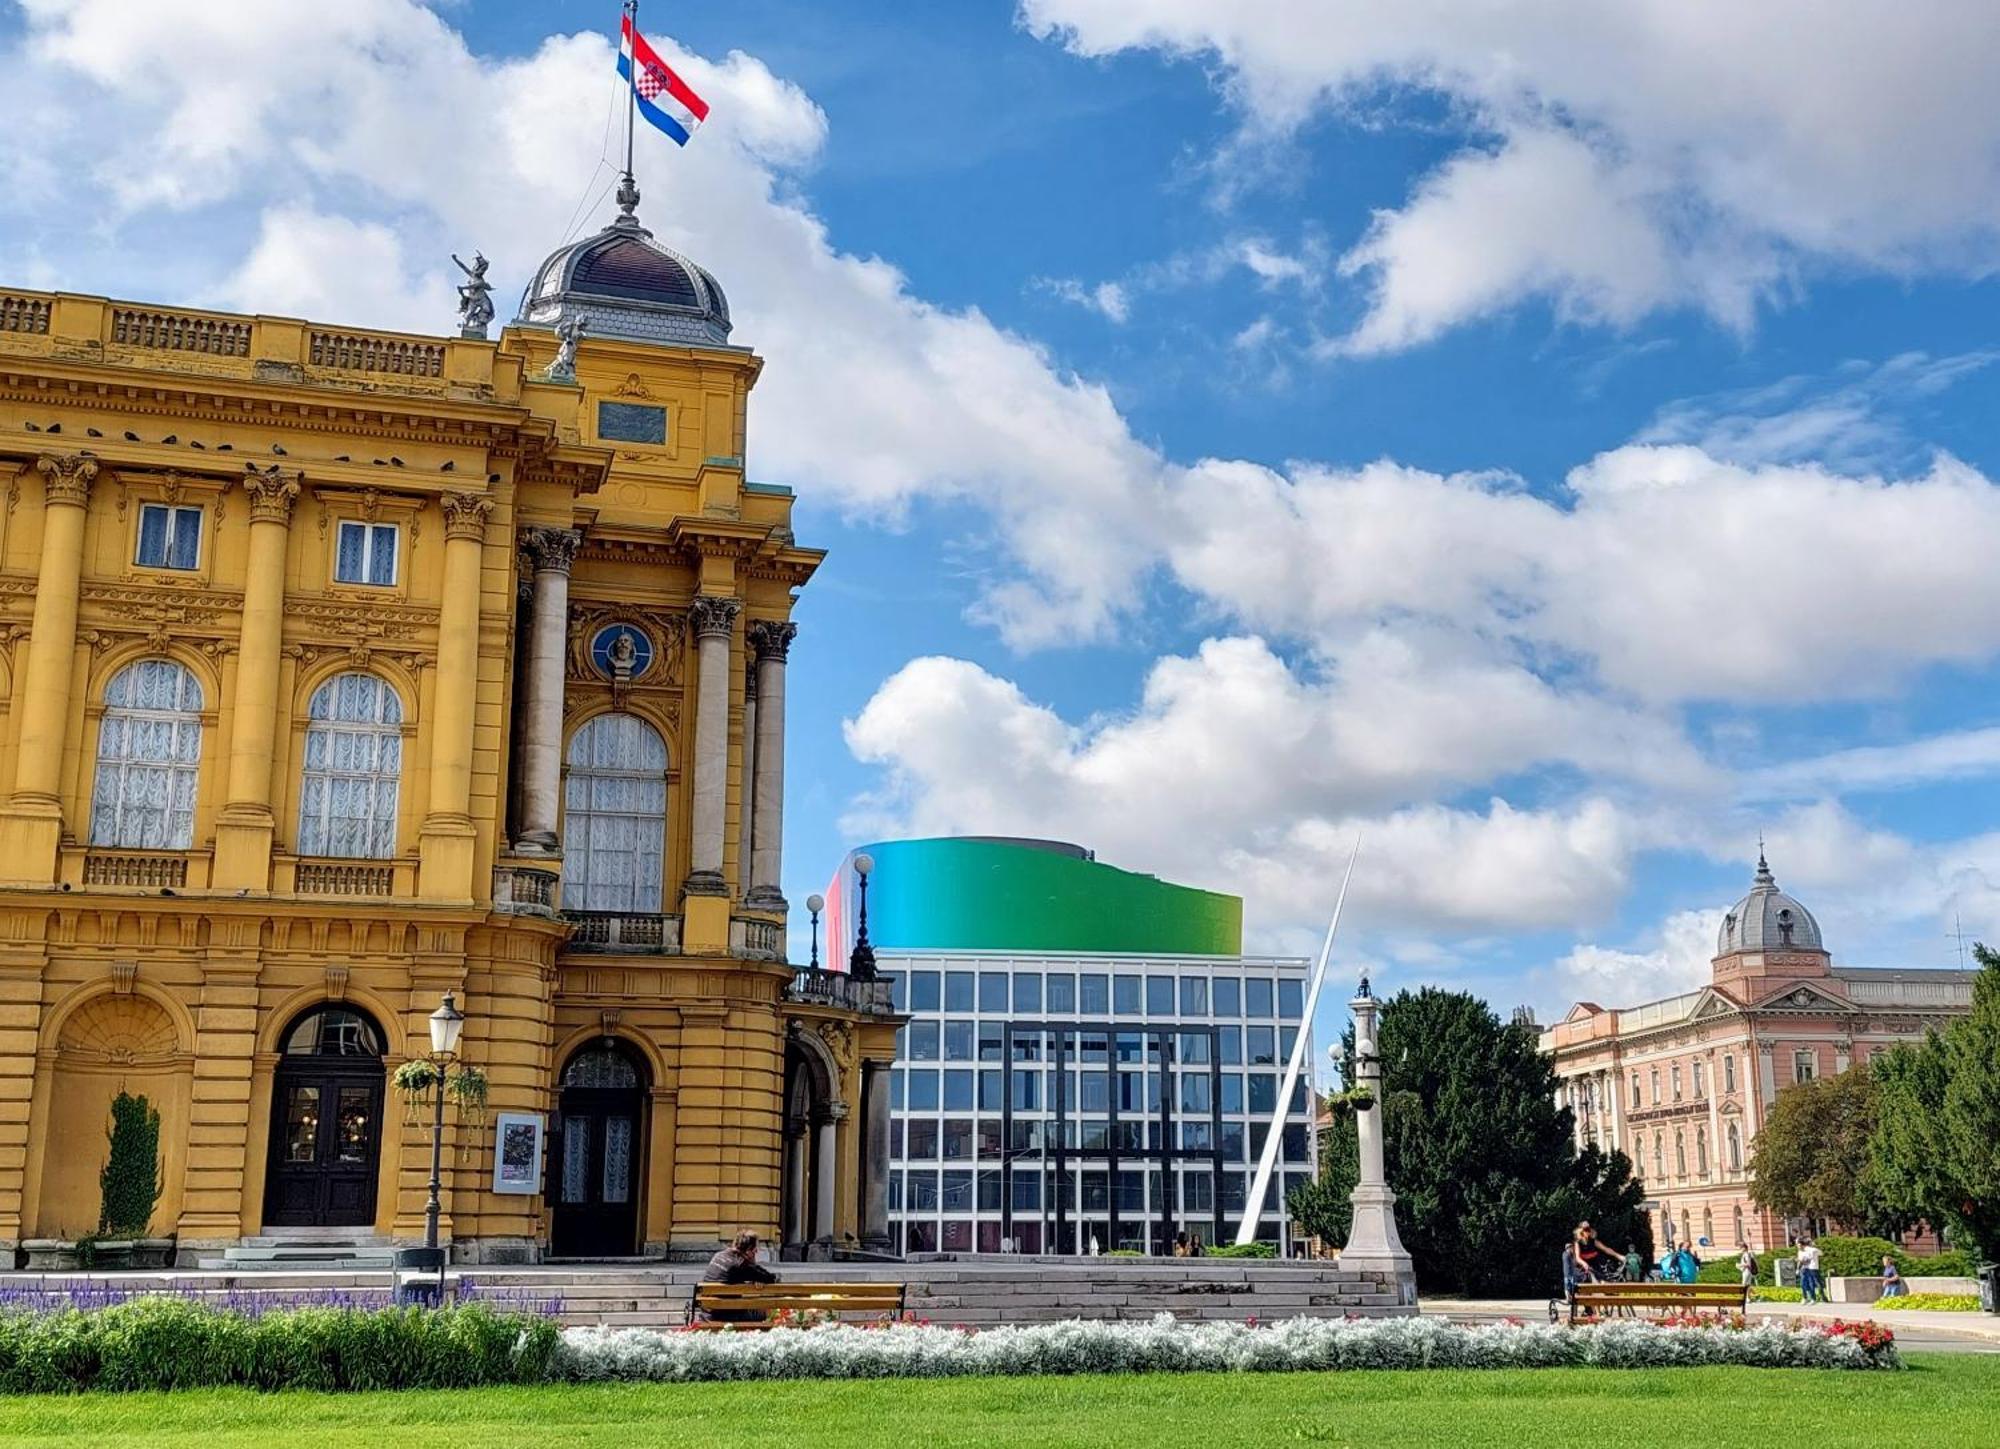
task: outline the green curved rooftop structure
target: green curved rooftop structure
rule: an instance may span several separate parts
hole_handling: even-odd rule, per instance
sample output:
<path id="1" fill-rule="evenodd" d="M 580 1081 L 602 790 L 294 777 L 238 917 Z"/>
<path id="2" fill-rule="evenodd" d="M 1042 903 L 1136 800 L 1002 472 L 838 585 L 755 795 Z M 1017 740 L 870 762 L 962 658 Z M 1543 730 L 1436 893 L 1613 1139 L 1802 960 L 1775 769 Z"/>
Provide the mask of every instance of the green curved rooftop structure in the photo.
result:
<path id="1" fill-rule="evenodd" d="M 849 853 L 829 888 L 828 942 L 837 943 L 840 968 L 854 934 L 855 856 L 865 853 L 874 860 L 867 900 L 870 940 L 878 951 L 937 950 L 1237 956 L 1242 952 L 1242 902 L 1239 897 L 1188 887 L 1103 864 L 1080 847 L 1052 841 L 983 837 L 947 837 L 879 842 Z"/>

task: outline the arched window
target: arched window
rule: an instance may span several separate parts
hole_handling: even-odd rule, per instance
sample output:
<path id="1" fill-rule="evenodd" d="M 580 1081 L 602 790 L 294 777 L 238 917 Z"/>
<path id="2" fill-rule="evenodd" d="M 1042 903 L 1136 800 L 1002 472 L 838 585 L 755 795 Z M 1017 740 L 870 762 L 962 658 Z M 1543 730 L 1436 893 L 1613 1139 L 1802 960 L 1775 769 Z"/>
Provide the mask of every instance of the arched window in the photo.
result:
<path id="1" fill-rule="evenodd" d="M 1685 1178 L 1688 1170 L 1685 1137 L 1683 1130 L 1677 1129 L 1674 1136 L 1676 1171 L 1678 1177 Z"/>
<path id="2" fill-rule="evenodd" d="M 1733 1209 L 1733 1216 L 1735 1239 L 1739 1246 L 1746 1244 L 1743 1208 L 1739 1205 Z"/>
<path id="3" fill-rule="evenodd" d="M 1697 1171 L 1701 1176 L 1706 1177 L 1709 1172 L 1708 1146 L 1705 1127 L 1698 1127 L 1696 1135 L 1696 1149 Z"/>
<path id="4" fill-rule="evenodd" d="M 564 1071 L 563 1085 L 567 1087 L 613 1089 L 635 1088 L 640 1086 L 637 1070 L 627 1054 L 613 1045 L 605 1044 L 584 1049 L 571 1058 Z"/>
<path id="5" fill-rule="evenodd" d="M 1656 1180 L 1664 1178 L 1664 1137 L 1656 1131 L 1653 1141 L 1653 1156 L 1654 1176 Z"/>
<path id="6" fill-rule="evenodd" d="M 1714 1231 L 1712 1210 L 1705 1207 L 1702 1221 L 1703 1225 L 1702 1231 L 1704 1240 L 1712 1245 L 1714 1241 Z"/>
<path id="7" fill-rule="evenodd" d="M 309 702 L 297 850 L 302 856 L 388 858 L 396 853 L 403 714 L 399 695 L 385 681 L 371 674 L 349 673 L 336 676 L 316 689 Z"/>
<path id="8" fill-rule="evenodd" d="M 1727 1154 L 1728 1166 L 1731 1171 L 1740 1171 L 1742 1167 L 1741 1136 L 1738 1126 L 1733 1122 L 1728 1125 L 1726 1132 Z"/>
<path id="9" fill-rule="evenodd" d="M 577 731 L 569 746 L 569 768 L 565 791 L 563 904 L 570 909 L 656 914 L 661 908 L 666 807 L 667 752 L 661 736 L 643 720 L 628 714 L 608 714 L 594 718 Z"/>
<path id="10" fill-rule="evenodd" d="M 1691 1230 L 1691 1221 L 1689 1211 L 1684 1208 L 1681 1213 L 1680 1224 L 1681 1240 L 1683 1244 L 1690 1244 L 1693 1240 Z"/>
<path id="11" fill-rule="evenodd" d="M 145 659 L 127 666 L 110 679 L 105 690 L 92 797 L 91 844 L 132 849 L 185 850 L 192 847 L 201 737 L 203 696 L 199 682 L 188 669 L 169 659 Z"/>
<path id="12" fill-rule="evenodd" d="M 384 1049 L 381 1035 L 374 1023 L 361 1013 L 342 1007 L 328 1006 L 309 1013 L 299 1019 L 287 1033 L 282 1048 L 283 1056 L 381 1057 Z"/>

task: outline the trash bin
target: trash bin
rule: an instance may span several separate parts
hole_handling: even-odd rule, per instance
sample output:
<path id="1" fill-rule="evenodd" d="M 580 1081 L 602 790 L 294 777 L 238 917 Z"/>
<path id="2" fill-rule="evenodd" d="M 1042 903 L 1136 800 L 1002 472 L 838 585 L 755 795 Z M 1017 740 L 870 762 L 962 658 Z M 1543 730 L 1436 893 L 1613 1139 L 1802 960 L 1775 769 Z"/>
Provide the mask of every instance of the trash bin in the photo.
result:
<path id="1" fill-rule="evenodd" d="M 2000 1314 L 2000 1263 L 1983 1263 L 1976 1268 L 1981 1310 L 1990 1314 Z"/>
<path id="2" fill-rule="evenodd" d="M 394 1287 L 393 1300 L 397 1306 L 439 1307 L 442 1302 L 442 1283 L 445 1253 L 442 1248 L 420 1248 L 398 1249 L 393 1256 Z"/>

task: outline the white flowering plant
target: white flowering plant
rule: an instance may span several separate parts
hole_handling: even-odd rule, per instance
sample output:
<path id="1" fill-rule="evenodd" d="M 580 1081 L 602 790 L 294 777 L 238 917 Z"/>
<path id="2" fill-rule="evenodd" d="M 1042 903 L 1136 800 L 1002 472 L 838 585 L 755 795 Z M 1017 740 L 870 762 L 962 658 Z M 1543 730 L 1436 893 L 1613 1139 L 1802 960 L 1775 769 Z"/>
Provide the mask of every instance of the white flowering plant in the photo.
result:
<path id="1" fill-rule="evenodd" d="M 582 1381 L 681 1381 L 914 1378 L 1152 1372 L 1285 1372 L 1369 1369 L 1590 1367 L 1651 1368 L 1725 1365 L 1770 1368 L 1893 1369 L 1902 1367 L 1892 1336 L 1872 1325 L 1865 1339 L 1844 1325 L 1775 1320 L 1722 1320 L 1666 1325 L 1628 1319 L 1571 1327 L 1516 1322 L 1469 1326 L 1429 1317 L 1346 1319 L 1295 1318 L 1270 1324 L 1178 1321 L 1164 1313 L 1149 1321 L 1073 1321 L 975 1331 L 913 1322 L 697 1332 L 605 1327 L 567 1329 L 555 1373 Z"/>

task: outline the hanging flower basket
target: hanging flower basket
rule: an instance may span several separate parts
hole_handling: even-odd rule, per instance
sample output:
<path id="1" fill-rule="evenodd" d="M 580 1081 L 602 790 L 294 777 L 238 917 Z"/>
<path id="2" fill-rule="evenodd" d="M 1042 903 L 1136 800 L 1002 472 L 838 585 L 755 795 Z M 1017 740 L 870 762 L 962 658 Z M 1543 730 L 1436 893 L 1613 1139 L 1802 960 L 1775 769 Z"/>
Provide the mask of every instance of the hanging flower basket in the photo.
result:
<path id="1" fill-rule="evenodd" d="M 451 1069 L 444 1079 L 444 1093 L 462 1122 L 475 1126 L 484 1126 L 488 1115 L 488 1078 L 478 1067 L 462 1065 Z M 439 1079 L 439 1069 L 432 1061 L 420 1058 L 401 1064 L 392 1075 L 392 1085 L 404 1101 L 407 1121 L 415 1124 Z"/>
<path id="2" fill-rule="evenodd" d="M 1352 1112 L 1363 1112 L 1373 1109 L 1376 1100 L 1374 1092 L 1368 1087 L 1354 1087 L 1342 1092 L 1330 1094 L 1325 1098 L 1325 1106 L 1336 1115 Z"/>

